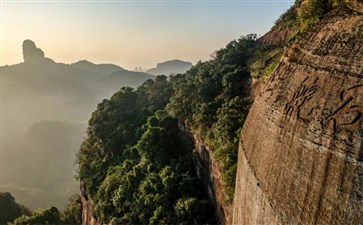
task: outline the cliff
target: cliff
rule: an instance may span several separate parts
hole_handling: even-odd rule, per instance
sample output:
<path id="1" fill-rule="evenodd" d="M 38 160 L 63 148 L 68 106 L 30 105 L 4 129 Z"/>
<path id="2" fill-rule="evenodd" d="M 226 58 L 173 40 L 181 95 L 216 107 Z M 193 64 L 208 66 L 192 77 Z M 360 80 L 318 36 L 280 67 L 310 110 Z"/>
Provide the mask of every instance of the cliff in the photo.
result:
<path id="1" fill-rule="evenodd" d="M 361 224 L 363 220 L 363 71 L 363 16 L 362 3 L 356 2 L 348 7 L 341 7 L 330 13 L 304 34 L 285 54 L 270 78 L 256 98 L 242 130 L 239 150 L 236 188 L 234 200 L 233 224 Z"/>
<path id="2" fill-rule="evenodd" d="M 209 197 L 213 203 L 215 216 L 217 220 L 218 224 L 231 224 L 232 220 L 232 209 L 231 205 L 226 202 L 227 197 L 225 191 L 223 190 L 222 177 L 220 170 L 216 161 L 213 156 L 213 152 L 204 144 L 200 136 L 189 133 L 193 138 L 195 145 L 195 156 L 194 160 L 198 178 L 202 181 L 204 187 Z"/>
<path id="3" fill-rule="evenodd" d="M 81 182 L 80 187 L 81 194 L 82 210 L 82 225 L 99 225 L 96 218 L 95 217 L 92 206 L 92 202 L 90 198 L 86 193 L 83 182 Z"/>

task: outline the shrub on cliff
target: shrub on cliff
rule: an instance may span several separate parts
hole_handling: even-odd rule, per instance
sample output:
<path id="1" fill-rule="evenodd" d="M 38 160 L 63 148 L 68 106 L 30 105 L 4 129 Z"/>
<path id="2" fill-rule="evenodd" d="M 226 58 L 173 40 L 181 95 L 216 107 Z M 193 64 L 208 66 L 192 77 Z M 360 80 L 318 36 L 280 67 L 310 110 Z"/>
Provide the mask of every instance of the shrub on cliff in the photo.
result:
<path id="1" fill-rule="evenodd" d="M 317 21 L 324 15 L 331 11 L 334 7 L 338 6 L 346 2 L 345 0 L 307 0 L 302 2 L 300 7 L 298 11 L 298 17 L 304 25 L 309 25 Z"/>

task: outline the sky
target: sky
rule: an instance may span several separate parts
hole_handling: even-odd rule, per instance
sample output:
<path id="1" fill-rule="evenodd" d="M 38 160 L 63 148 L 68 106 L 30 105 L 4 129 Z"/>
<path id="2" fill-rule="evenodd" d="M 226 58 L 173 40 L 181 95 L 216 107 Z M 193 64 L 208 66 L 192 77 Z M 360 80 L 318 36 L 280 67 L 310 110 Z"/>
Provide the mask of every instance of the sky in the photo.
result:
<path id="1" fill-rule="evenodd" d="M 136 67 L 141 67 L 146 69 L 154 67 L 157 63 L 173 59 L 178 59 L 193 62 L 208 60 L 213 52 L 225 46 L 231 41 L 249 33 L 264 34 L 273 26 L 275 20 L 293 4 L 293 0 L 194 0 L 149 0 L 119 1 L 115 0 L 105 1 L 98 0 L 86 1 L 58 0 L 38 0 L 34 1 L 0 0 L 1 13 L 0 39 L 1 45 L 1 60 L 0 65 L 10 65 L 22 62 L 22 42 L 26 39 L 31 39 L 45 52 L 45 56 L 59 62 L 70 63 L 82 60 L 88 60 L 97 63 L 113 63 L 132 70 Z"/>

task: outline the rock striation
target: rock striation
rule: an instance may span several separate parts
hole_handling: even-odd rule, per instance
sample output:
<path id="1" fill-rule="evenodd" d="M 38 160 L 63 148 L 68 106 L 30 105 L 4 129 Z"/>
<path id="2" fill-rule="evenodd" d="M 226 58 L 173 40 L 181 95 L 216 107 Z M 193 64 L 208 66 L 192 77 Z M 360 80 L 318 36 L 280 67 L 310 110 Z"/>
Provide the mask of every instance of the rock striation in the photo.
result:
<path id="1" fill-rule="evenodd" d="M 342 7 L 330 13 L 303 35 L 300 40 L 289 49 L 255 100 L 242 131 L 239 152 L 236 186 L 233 213 L 233 224 L 243 225 L 266 224 L 362 224 L 363 218 L 363 20 L 362 3 L 358 2 L 347 7 Z"/>
<path id="2" fill-rule="evenodd" d="M 23 56 L 24 62 L 35 62 L 45 60 L 44 53 L 41 49 L 37 48 L 34 42 L 30 40 L 25 40 L 23 43 L 22 47 L 23 49 Z"/>

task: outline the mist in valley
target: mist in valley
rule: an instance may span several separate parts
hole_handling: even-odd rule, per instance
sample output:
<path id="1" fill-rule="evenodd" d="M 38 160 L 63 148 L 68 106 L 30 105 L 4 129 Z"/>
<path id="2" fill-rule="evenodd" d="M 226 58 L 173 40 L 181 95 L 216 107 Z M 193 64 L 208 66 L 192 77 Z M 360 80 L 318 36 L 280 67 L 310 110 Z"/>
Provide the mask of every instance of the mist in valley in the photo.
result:
<path id="1" fill-rule="evenodd" d="M 75 177 L 77 169 L 76 155 L 85 135 L 88 120 L 98 104 L 102 99 L 107 98 L 124 86 L 136 88 L 148 79 L 152 79 L 156 76 L 150 73 L 129 71 L 117 65 L 111 64 L 95 64 L 86 60 L 82 60 L 71 64 L 57 63 L 50 58 L 46 58 L 44 52 L 30 40 L 25 40 L 22 45 L 23 57 L 24 61 L 18 64 L 1 67 L 2 79 L 1 93 L 2 161 L 1 169 L 2 177 L 0 187 L 2 192 L 11 192 L 17 201 L 32 209 L 54 206 L 62 209 L 71 195 L 79 192 L 79 184 Z M 189 62 L 185 62 L 186 66 L 184 70 L 188 69 Z M 179 67 L 175 72 L 181 72 Z M 167 68 L 172 72 L 173 68 Z"/>

